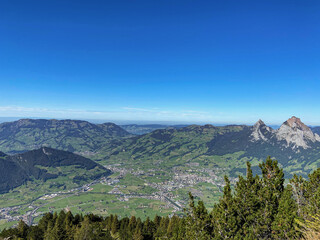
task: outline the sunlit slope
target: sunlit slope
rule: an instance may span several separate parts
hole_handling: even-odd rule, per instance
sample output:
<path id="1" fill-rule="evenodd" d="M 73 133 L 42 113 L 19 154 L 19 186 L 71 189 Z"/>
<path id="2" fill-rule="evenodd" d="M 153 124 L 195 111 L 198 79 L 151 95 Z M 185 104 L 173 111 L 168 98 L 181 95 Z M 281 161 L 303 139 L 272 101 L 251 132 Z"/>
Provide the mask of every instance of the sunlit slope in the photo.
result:
<path id="1" fill-rule="evenodd" d="M 98 151 L 105 156 L 105 162 L 112 163 L 120 162 L 126 164 L 141 164 L 141 167 L 146 166 L 151 166 L 163 168 L 170 168 L 174 166 L 183 166 L 187 164 L 199 164 L 204 166 L 229 168 L 231 174 L 241 172 L 245 172 L 245 161 L 251 161 L 253 166 L 254 171 L 258 170 L 258 164 L 269 155 L 277 159 L 284 168 L 287 178 L 295 173 L 307 174 L 313 169 L 319 166 L 320 152 L 320 143 L 316 134 L 314 135 L 315 139 L 307 138 L 309 133 L 309 129 L 303 129 L 304 132 L 296 134 L 297 127 L 290 127 L 286 121 L 280 130 L 274 130 L 268 127 L 261 121 L 253 126 L 235 126 L 215 127 L 211 125 L 206 125 L 202 126 L 194 125 L 179 129 L 169 129 L 157 130 L 151 133 L 122 141 L 113 141 Z M 296 139 L 301 135 L 303 139 Z"/>
<path id="2" fill-rule="evenodd" d="M 107 142 L 113 139 L 125 138 L 131 135 L 120 127 L 113 123 L 97 124 L 93 124 L 86 121 L 74 120 L 56 120 L 34 119 L 23 119 L 13 122 L 9 122 L 0 124 L 0 151 L 7 153 L 17 153 L 35 149 L 44 146 L 67 151 L 80 153 L 89 156 L 94 154 L 98 148 Z"/>

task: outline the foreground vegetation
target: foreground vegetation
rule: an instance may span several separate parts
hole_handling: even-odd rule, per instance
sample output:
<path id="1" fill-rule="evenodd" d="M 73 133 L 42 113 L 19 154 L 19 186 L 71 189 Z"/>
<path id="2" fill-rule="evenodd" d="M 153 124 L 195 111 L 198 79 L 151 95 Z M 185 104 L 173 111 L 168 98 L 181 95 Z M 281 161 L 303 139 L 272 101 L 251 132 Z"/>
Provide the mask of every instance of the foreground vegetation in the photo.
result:
<path id="1" fill-rule="evenodd" d="M 178 239 L 298 239 L 303 237 L 313 239 L 319 235 L 319 227 L 320 193 L 320 168 L 311 174 L 308 180 L 295 176 L 290 180 L 290 184 L 284 185 L 284 174 L 278 163 L 269 157 L 264 163 L 260 164 L 261 172 L 261 177 L 252 175 L 251 165 L 247 162 L 247 173 L 246 178 L 240 176 L 233 192 L 229 180 L 226 176 L 223 196 L 210 213 L 206 208 L 201 200 L 197 202 L 190 193 L 189 207 L 185 211 L 184 216 L 161 217 L 157 216 L 152 220 L 148 218 L 143 221 L 135 216 L 118 219 L 117 215 L 111 215 L 105 218 L 92 214 L 84 216 L 78 214 L 73 217 L 72 212 L 48 213 L 43 216 L 38 225 L 29 227 L 22 220 L 16 228 L 2 230 L 0 238 L 47 239 Z"/>

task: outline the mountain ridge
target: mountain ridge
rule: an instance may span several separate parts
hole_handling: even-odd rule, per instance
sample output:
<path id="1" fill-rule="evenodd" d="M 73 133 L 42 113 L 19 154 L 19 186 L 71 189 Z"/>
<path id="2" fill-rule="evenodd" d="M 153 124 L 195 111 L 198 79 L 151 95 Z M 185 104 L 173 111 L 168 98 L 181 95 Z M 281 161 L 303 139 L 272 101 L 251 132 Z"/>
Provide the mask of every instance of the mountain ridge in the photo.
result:
<path id="1" fill-rule="evenodd" d="M 70 181 L 78 181 L 79 178 L 83 177 L 83 180 L 86 181 L 93 178 L 97 178 L 103 175 L 107 176 L 111 174 L 111 171 L 105 168 L 99 164 L 89 159 L 79 155 L 74 154 L 70 152 L 55 149 L 46 147 L 42 147 L 38 149 L 10 156 L 8 155 L 0 158 L 0 193 L 3 193 L 21 185 L 27 181 L 32 181 L 32 179 L 36 179 L 44 181 L 44 182 L 50 179 L 54 179 L 62 175 L 66 174 L 66 171 L 61 170 L 62 167 L 80 167 L 88 175 L 84 176 L 76 176 Z"/>
<path id="2" fill-rule="evenodd" d="M 124 161 L 132 164 L 149 162 L 153 164 L 157 162 L 162 162 L 164 166 L 172 166 L 172 162 L 182 165 L 192 162 L 204 162 L 226 166 L 245 171 L 245 161 L 255 161 L 256 167 L 259 160 L 263 160 L 269 155 L 277 159 L 284 168 L 288 177 L 298 171 L 302 171 L 306 174 L 319 165 L 320 153 L 320 141 L 317 134 L 312 133 L 310 128 L 300 124 L 297 118 L 290 118 L 282 124 L 279 129 L 273 129 L 267 126 L 261 119 L 254 126 L 238 125 L 233 125 L 218 127 L 209 124 L 201 126 L 199 125 L 191 125 L 184 128 L 176 129 L 160 129 L 144 135 L 124 140 L 120 142 L 106 146 L 101 150 L 106 156 L 105 161 Z M 230 156 L 232 158 L 223 162 L 217 160 L 224 156 Z M 287 125 L 288 121 L 291 126 Z"/>
<path id="3" fill-rule="evenodd" d="M 0 125 L 0 151 L 12 154 L 23 152 L 45 146 L 67 151 L 78 153 L 85 155 L 92 155 L 105 143 L 113 139 L 119 139 L 132 136 L 132 135 L 114 123 L 94 124 L 86 121 L 65 119 L 67 120 L 45 119 L 21 119 L 17 121 L 2 123 Z"/>

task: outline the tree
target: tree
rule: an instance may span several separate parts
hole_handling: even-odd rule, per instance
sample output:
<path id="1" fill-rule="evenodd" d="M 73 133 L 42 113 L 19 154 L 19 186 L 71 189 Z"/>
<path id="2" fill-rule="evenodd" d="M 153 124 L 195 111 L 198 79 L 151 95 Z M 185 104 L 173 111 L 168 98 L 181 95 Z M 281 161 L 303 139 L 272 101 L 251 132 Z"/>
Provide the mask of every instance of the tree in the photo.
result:
<path id="1" fill-rule="evenodd" d="M 119 223 L 117 215 L 116 214 L 113 218 L 111 226 L 111 232 L 112 234 L 116 234 L 118 231 L 119 227 Z"/>
<path id="2" fill-rule="evenodd" d="M 297 205 L 294 199 L 293 200 L 292 186 L 288 185 L 285 189 L 280 199 L 278 208 L 277 213 L 274 220 L 272 224 L 272 235 L 274 239 L 294 239 L 299 238 L 301 237 L 298 231 L 296 231 L 297 226 L 295 220 L 297 217 Z"/>
<path id="3" fill-rule="evenodd" d="M 149 217 L 147 217 L 147 218 L 143 224 L 142 234 L 145 240 L 151 240 L 153 237 L 153 235 L 155 231 L 155 227 L 153 223 L 154 222 L 151 222 Z"/>
<path id="4" fill-rule="evenodd" d="M 237 221 L 239 226 L 237 231 L 236 236 L 249 239 L 257 238 L 257 233 L 256 226 L 258 225 L 257 221 L 257 217 L 256 215 L 258 211 L 261 206 L 261 200 L 258 196 L 261 188 L 261 182 L 259 176 L 253 177 L 251 166 L 249 162 L 247 162 L 247 173 L 246 180 L 244 177 L 240 176 L 235 188 L 235 194 L 234 201 L 238 217 L 237 216 Z"/>
<path id="5" fill-rule="evenodd" d="M 64 211 L 61 211 L 56 219 L 52 232 L 54 239 L 61 240 L 66 238 L 65 221 L 66 215 Z"/>
<path id="6" fill-rule="evenodd" d="M 170 239 L 181 239 L 182 235 L 180 238 L 179 234 L 180 220 L 181 219 L 177 216 L 176 215 L 172 216 L 169 222 L 167 230 L 167 237 Z"/>
<path id="7" fill-rule="evenodd" d="M 320 168 L 319 168 L 311 174 L 308 175 L 309 179 L 309 181 L 304 182 L 305 189 L 304 194 L 305 199 L 307 202 L 304 207 L 305 209 L 306 215 L 311 215 L 309 214 L 315 215 L 319 213 L 320 211 Z"/>
<path id="8" fill-rule="evenodd" d="M 75 231 L 75 226 L 73 224 L 73 220 L 74 218 L 71 212 L 70 211 L 66 214 L 64 222 L 66 239 L 73 239 L 73 238 Z"/>
<path id="9" fill-rule="evenodd" d="M 219 203 L 215 205 L 212 214 L 212 218 L 214 229 L 213 228 L 214 234 L 214 238 L 219 239 L 234 238 L 239 230 L 238 219 L 238 215 L 235 203 L 232 194 L 230 182 L 227 176 L 225 176 L 225 185 L 223 193 L 223 197 L 219 201 Z"/>
<path id="10" fill-rule="evenodd" d="M 83 221 L 81 223 L 81 227 L 77 229 L 74 236 L 74 240 L 89 240 L 96 239 L 93 237 L 95 237 L 93 229 L 93 226 L 90 224 L 89 217 L 85 216 Z"/>
<path id="11" fill-rule="evenodd" d="M 284 189 L 284 175 L 283 170 L 279 168 L 277 160 L 272 160 L 270 156 L 265 160 L 267 161 L 259 165 L 261 169 L 262 173 L 262 186 L 259 192 L 259 196 L 261 204 L 262 204 L 256 215 L 258 219 L 257 235 L 259 239 L 272 239 L 272 223 L 274 220 L 277 213 L 280 199 Z"/>
<path id="12" fill-rule="evenodd" d="M 20 220 L 17 227 L 17 236 L 20 238 L 24 238 L 22 239 L 26 238 L 26 235 L 27 237 L 29 227 L 28 226 L 24 221 Z"/>

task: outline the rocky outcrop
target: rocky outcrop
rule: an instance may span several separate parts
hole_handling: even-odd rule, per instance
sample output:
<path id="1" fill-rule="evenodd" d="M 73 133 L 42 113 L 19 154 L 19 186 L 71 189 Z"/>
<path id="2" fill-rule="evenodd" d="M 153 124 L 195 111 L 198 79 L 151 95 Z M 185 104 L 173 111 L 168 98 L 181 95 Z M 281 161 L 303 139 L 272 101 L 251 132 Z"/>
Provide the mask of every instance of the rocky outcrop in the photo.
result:
<path id="1" fill-rule="evenodd" d="M 273 132 L 272 128 L 269 127 L 265 125 L 265 123 L 260 119 L 252 128 L 251 140 L 252 142 L 261 140 L 264 141 L 269 141 L 271 136 L 272 136 Z"/>
<path id="2" fill-rule="evenodd" d="M 293 116 L 282 124 L 278 130 L 274 130 L 266 125 L 261 119 L 252 127 L 252 132 L 250 136 L 250 142 L 256 142 L 261 141 L 270 143 L 273 145 L 278 145 L 282 146 L 286 148 L 291 148 L 296 151 L 299 151 L 299 147 L 300 148 L 306 149 L 311 147 L 312 143 L 320 142 L 320 138 L 318 134 L 315 133 L 298 118 Z"/>
<path id="3" fill-rule="evenodd" d="M 300 119 L 296 117 L 292 117 L 282 124 L 280 128 L 276 131 L 276 136 L 277 140 L 281 141 L 285 141 L 287 147 L 291 146 L 294 149 L 301 147 L 305 149 L 310 147 L 310 143 L 319 142 L 320 142 L 320 138 L 318 134 L 314 134 L 310 128 L 303 123 L 302 123 Z"/>

